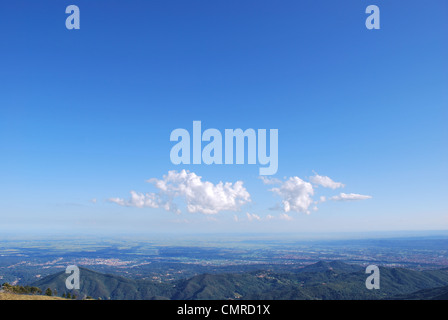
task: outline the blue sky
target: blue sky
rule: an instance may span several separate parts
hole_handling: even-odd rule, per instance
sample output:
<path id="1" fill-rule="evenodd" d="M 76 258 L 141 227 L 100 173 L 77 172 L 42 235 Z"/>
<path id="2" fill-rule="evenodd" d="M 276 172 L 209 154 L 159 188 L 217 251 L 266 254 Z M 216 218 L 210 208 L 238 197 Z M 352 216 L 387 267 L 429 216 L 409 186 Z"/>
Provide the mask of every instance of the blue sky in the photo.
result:
<path id="1" fill-rule="evenodd" d="M 64 2 L 54 1 L 5 1 L 0 4 L 0 32 L 2 36 L 0 55 L 0 230 L 42 231 L 167 232 L 309 232 L 447 229 L 448 58 L 448 4 L 444 1 L 409 1 L 405 3 L 385 1 L 263 1 L 82 1 Z M 276 185 L 264 184 L 258 176 L 258 165 L 173 165 L 170 160 L 170 132 L 177 128 L 191 129 L 193 120 L 201 120 L 204 128 L 279 129 L 279 170 L 274 178 L 281 181 Z M 189 170 L 215 186 L 220 182 L 242 181 L 251 201 L 216 213 L 188 212 L 185 207 L 185 197 L 179 196 L 180 214 L 162 208 L 136 207 L 129 202 L 130 191 L 155 194 L 160 190 L 145 180 L 154 178 L 162 182 L 169 170 Z M 269 191 L 295 176 L 307 183 L 316 174 L 346 185 L 335 190 L 313 184 L 313 201 L 326 197 L 312 213 L 287 211 L 282 205 L 285 193 Z M 81 30 L 65 29 L 65 6 L 77 4 L 81 12 Z M 365 8 L 370 4 L 377 4 L 381 11 L 381 30 L 367 30 Z M 356 201 L 329 201 L 340 193 L 366 195 L 372 198 Z M 122 199 L 125 206 L 109 200 Z"/>

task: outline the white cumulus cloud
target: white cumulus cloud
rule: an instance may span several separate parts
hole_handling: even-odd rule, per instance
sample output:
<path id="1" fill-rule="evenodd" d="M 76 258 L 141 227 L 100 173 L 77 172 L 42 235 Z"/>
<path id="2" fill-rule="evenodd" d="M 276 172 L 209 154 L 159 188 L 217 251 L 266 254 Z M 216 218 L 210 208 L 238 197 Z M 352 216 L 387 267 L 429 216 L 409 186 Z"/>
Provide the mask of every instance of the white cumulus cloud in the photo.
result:
<path id="1" fill-rule="evenodd" d="M 146 181 L 153 184 L 158 189 L 158 193 L 148 193 L 144 194 L 131 191 L 131 199 L 127 200 L 119 198 L 112 198 L 108 200 L 122 206 L 127 206 L 159 208 L 180 213 L 180 211 L 174 202 L 175 198 L 184 201 L 188 212 L 195 213 L 212 214 L 216 214 L 221 211 L 238 211 L 241 206 L 251 201 L 250 194 L 243 185 L 243 181 L 236 181 L 235 183 L 225 182 L 221 182 L 214 184 L 208 181 L 203 181 L 201 177 L 192 172 L 183 170 L 179 172 L 175 171 L 170 171 L 160 179 L 153 178 Z"/>
<path id="2" fill-rule="evenodd" d="M 282 207 L 285 212 L 304 212 L 308 214 L 310 213 L 308 209 L 313 202 L 312 196 L 314 195 L 314 190 L 312 184 L 303 180 L 296 176 L 294 177 L 290 177 L 288 180 L 281 182 L 280 186 L 276 188 L 272 188 L 271 191 L 278 195 L 282 198 Z"/>

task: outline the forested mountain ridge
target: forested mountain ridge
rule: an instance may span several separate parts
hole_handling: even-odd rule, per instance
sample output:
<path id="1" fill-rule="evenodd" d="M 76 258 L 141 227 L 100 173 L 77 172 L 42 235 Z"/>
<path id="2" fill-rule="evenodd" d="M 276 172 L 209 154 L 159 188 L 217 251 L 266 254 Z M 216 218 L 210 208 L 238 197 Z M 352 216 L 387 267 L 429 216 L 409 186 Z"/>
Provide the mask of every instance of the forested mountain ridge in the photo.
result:
<path id="1" fill-rule="evenodd" d="M 101 299 L 122 299 L 129 300 L 152 299 L 199 300 L 215 299 L 220 300 L 228 299 L 305 300 L 329 300 L 390 299 L 395 297 L 403 299 L 408 295 L 424 290 L 448 286 L 448 270 L 415 271 L 406 269 L 380 267 L 380 290 L 368 290 L 364 284 L 368 276 L 362 266 L 347 264 L 339 261 L 327 262 L 321 261 L 290 273 L 276 273 L 264 270 L 242 273 L 203 274 L 192 277 L 188 279 L 158 283 L 148 280 L 135 280 L 113 275 L 104 274 L 87 269 L 81 268 L 80 290 L 75 290 L 71 292 L 81 298 L 88 296 Z M 61 272 L 42 279 L 32 284 L 44 290 L 48 288 L 55 289 L 61 294 L 69 291 L 64 287 L 67 274 Z"/>

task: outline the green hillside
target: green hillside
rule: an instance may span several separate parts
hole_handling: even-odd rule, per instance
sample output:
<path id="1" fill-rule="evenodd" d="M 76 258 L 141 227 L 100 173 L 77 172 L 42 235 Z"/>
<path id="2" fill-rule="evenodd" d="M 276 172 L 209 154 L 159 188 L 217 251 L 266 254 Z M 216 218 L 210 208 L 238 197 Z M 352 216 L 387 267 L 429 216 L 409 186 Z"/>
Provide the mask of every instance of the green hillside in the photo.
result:
<path id="1" fill-rule="evenodd" d="M 172 285 L 160 283 L 155 283 L 151 281 L 137 280 L 128 279 L 120 276 L 104 274 L 80 267 L 80 290 L 67 290 L 65 284 L 67 276 L 64 271 L 51 275 L 33 283 L 33 286 L 40 287 L 43 291 L 47 288 L 54 290 L 55 288 L 60 295 L 67 293 L 83 298 L 89 296 L 93 298 L 120 300 L 133 300 L 166 299 L 172 295 L 173 290 Z"/>
<path id="2" fill-rule="evenodd" d="M 97 299 L 122 299 L 126 300 L 155 299 L 198 300 L 219 299 L 261 299 L 272 300 L 276 299 L 325 300 L 382 299 L 408 295 L 421 290 L 434 288 L 448 285 L 448 270 L 416 271 L 397 268 L 380 268 L 381 278 L 381 290 L 368 290 L 365 286 L 366 276 L 364 267 L 337 262 L 319 262 L 292 273 L 276 273 L 265 271 L 249 272 L 245 273 L 207 274 L 198 275 L 188 279 L 162 283 L 157 283 L 146 280 L 133 280 L 113 275 L 104 274 L 81 268 L 81 289 L 70 293 L 82 298 L 88 296 Z M 61 294 L 67 292 L 65 285 L 66 274 L 62 272 L 42 279 L 32 284 L 44 290 L 48 288 L 55 289 Z"/>

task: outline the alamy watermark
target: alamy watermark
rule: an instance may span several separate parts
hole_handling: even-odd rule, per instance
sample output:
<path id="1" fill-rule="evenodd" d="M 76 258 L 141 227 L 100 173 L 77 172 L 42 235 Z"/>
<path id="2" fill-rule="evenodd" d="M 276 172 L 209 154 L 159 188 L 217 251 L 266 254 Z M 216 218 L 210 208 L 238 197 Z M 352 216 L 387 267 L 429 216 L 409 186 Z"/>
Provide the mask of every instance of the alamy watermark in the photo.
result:
<path id="1" fill-rule="evenodd" d="M 80 8 L 76 5 L 70 5 L 66 7 L 65 13 L 70 15 L 66 18 L 65 25 L 68 30 L 80 30 Z M 375 29 L 380 29 L 380 11 L 378 6 L 374 5 L 370 5 L 366 7 L 365 13 L 370 15 L 366 19 L 365 24 L 366 28 L 370 30 Z"/>
<path id="2" fill-rule="evenodd" d="M 366 273 L 371 275 L 367 277 L 365 284 L 367 289 L 371 290 L 374 289 L 380 289 L 380 271 L 378 266 L 374 265 L 369 265 L 366 269 Z"/>
<path id="3" fill-rule="evenodd" d="M 66 274 L 70 274 L 67 278 L 65 282 L 66 287 L 69 291 L 74 289 L 79 290 L 80 288 L 80 269 L 75 265 L 71 265 L 67 267 L 65 272 Z"/>
<path id="4" fill-rule="evenodd" d="M 70 5 L 66 7 L 66 13 L 71 15 L 69 15 L 66 19 L 65 25 L 68 30 L 76 29 L 79 30 L 80 28 L 80 11 L 78 6 L 74 5 Z"/>
<path id="5" fill-rule="evenodd" d="M 365 22 L 366 28 L 370 30 L 375 29 L 380 29 L 380 10 L 378 6 L 374 5 L 369 5 L 366 9 L 365 13 L 370 15 L 367 18 Z"/>
<path id="6" fill-rule="evenodd" d="M 192 136 L 187 129 L 178 128 L 172 131 L 170 137 L 170 141 L 178 142 L 172 147 L 170 154 L 171 162 L 176 165 L 181 164 L 205 164 L 209 165 L 214 164 L 246 164 L 245 154 L 247 148 L 247 164 L 259 164 L 263 166 L 259 168 L 259 175 L 274 175 L 278 169 L 278 129 L 269 129 L 269 156 L 267 150 L 268 138 L 266 129 L 261 129 L 255 130 L 250 128 L 243 131 L 242 129 L 225 129 L 223 143 L 223 135 L 219 130 L 211 128 L 202 132 L 202 125 L 201 121 L 193 121 Z M 204 146 L 202 142 L 207 142 Z"/>

